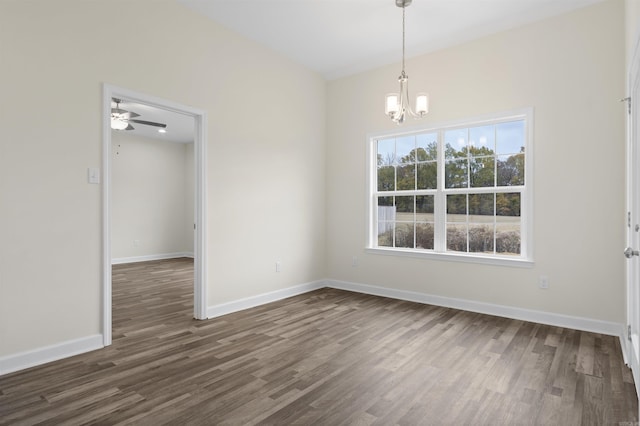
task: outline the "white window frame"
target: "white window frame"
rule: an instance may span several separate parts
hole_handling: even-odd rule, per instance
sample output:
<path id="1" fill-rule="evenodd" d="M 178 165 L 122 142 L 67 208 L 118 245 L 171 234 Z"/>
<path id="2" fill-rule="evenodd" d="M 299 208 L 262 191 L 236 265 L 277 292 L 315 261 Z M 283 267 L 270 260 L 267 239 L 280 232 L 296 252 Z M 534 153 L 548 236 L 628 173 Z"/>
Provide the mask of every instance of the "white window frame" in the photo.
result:
<path id="1" fill-rule="evenodd" d="M 365 252 L 375 254 L 413 257 L 462 262 L 521 267 L 532 267 L 534 263 L 533 256 L 533 131 L 533 108 L 525 108 L 444 123 L 423 125 L 378 132 L 367 135 L 367 179 L 366 184 L 367 238 Z M 525 123 L 525 184 L 521 187 L 521 251 L 520 256 L 462 252 L 447 252 L 444 237 L 446 233 L 446 194 L 454 191 L 444 189 L 444 170 L 445 158 L 443 134 L 448 130 L 494 124 L 523 119 Z M 435 241 L 433 250 L 390 247 L 378 247 L 377 222 L 377 153 L 376 142 L 381 139 L 412 135 L 422 133 L 438 133 L 438 186 L 434 196 Z M 497 193 L 495 186 L 485 188 L 473 188 L 473 193 L 482 192 Z M 510 187 L 498 187 L 504 191 Z"/>

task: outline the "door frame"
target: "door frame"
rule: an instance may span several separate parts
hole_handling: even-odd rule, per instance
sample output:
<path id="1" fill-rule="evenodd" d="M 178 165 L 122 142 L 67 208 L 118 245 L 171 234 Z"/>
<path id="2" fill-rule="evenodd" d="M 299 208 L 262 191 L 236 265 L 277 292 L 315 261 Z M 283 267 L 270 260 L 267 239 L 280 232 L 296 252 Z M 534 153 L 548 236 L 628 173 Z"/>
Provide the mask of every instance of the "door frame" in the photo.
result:
<path id="1" fill-rule="evenodd" d="M 112 149 L 110 119 L 111 99 L 116 97 L 189 116 L 194 117 L 195 195 L 194 218 L 195 222 L 194 251 L 194 318 L 201 320 L 207 319 L 207 307 L 206 228 L 206 115 L 205 111 L 127 89 L 104 83 L 103 88 L 102 106 L 103 154 L 102 169 L 103 188 L 102 199 L 103 203 L 102 234 L 103 245 L 102 260 L 103 266 L 102 277 L 103 283 L 102 302 L 102 315 L 103 345 L 108 347 L 112 342 L 112 314 L 111 229 L 111 163 Z"/>
<path id="2" fill-rule="evenodd" d="M 640 222 L 640 132 L 639 111 L 640 103 L 640 38 L 638 38 L 632 56 L 628 71 L 627 88 L 628 97 L 624 99 L 626 120 L 626 139 L 627 143 L 626 152 L 626 188 L 627 225 L 626 240 L 627 246 L 635 250 L 640 250 L 640 233 L 638 229 Z M 632 256 L 626 262 L 626 278 L 627 328 L 623 342 L 623 349 L 628 366 L 631 368 L 638 395 L 640 395 L 640 256 Z"/>

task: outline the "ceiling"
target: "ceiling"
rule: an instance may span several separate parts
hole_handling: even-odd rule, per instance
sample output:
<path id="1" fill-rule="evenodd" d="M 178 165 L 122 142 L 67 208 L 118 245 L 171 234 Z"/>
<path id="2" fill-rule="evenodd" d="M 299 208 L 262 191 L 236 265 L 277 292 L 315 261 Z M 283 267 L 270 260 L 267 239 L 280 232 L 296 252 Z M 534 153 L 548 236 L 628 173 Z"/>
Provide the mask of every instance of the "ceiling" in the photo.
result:
<path id="1" fill-rule="evenodd" d="M 194 141 L 194 117 L 174 112 L 161 109 L 147 105 L 133 102 L 122 99 L 119 105 L 120 109 L 136 113 L 140 115 L 134 119 L 163 123 L 167 125 L 166 129 L 166 133 L 159 133 L 157 127 L 135 123 L 130 123 L 134 128 L 134 130 L 124 131 L 111 130 L 114 131 L 160 140 L 179 143 L 188 143 Z M 115 102 L 112 102 L 112 108 L 116 107 Z"/>
<path id="2" fill-rule="evenodd" d="M 397 7 L 394 0 L 177 0 L 182 4 L 232 30 L 274 50 L 331 80 L 400 61 L 402 49 L 402 9 Z M 596 3 L 603 0 L 414 0 L 406 10 L 406 57 L 412 57 L 448 47 L 484 36 L 564 13 Z M 137 119 L 167 123 L 167 134 L 158 133 L 155 127 L 135 124 L 132 134 L 181 143 L 193 141 L 194 121 L 191 117 L 145 105 L 124 101 L 119 107 L 140 114 Z"/>
<path id="3" fill-rule="evenodd" d="M 329 80 L 401 61 L 402 9 L 396 6 L 394 0 L 177 0 L 182 4 L 230 29 L 264 45 L 319 73 Z M 415 0 L 406 10 L 406 57 L 416 56 L 590 5 L 603 0 Z"/>

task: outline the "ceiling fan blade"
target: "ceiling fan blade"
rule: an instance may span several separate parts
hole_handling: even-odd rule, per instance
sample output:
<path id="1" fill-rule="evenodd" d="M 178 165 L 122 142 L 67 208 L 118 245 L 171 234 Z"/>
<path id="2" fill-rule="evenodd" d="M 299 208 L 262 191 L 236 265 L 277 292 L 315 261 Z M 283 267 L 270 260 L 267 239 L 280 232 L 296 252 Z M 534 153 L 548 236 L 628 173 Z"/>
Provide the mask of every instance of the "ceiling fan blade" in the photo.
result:
<path id="1" fill-rule="evenodd" d="M 127 124 L 129 125 L 123 130 L 133 130 L 135 129 L 131 124 Z"/>
<path id="2" fill-rule="evenodd" d="M 163 128 L 166 128 L 166 124 L 159 123 L 148 121 L 131 119 L 127 121 L 129 121 L 135 123 L 152 126 Z"/>

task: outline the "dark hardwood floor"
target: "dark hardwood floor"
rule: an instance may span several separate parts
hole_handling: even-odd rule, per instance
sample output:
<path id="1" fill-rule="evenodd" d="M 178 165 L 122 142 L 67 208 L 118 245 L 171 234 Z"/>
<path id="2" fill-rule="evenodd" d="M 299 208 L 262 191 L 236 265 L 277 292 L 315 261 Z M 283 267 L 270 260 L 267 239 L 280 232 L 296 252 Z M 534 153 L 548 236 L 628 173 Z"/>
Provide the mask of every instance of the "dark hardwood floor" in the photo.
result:
<path id="1" fill-rule="evenodd" d="M 69 425 L 87 424 L 180 425 L 369 425 L 586 425 L 635 424 L 638 410 L 632 375 L 624 364 L 617 338 L 608 336 L 331 289 L 324 289 L 207 321 L 192 320 L 192 262 L 188 258 L 117 266 L 113 267 L 113 346 L 100 350 L 0 377 L 0 424 L 30 425 L 34 424 Z"/>

